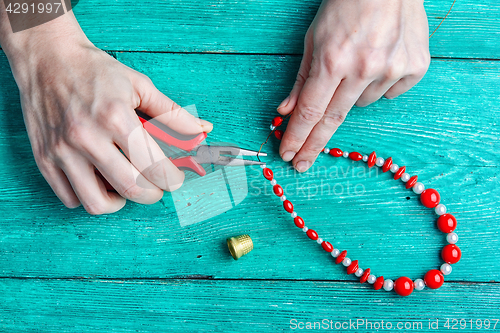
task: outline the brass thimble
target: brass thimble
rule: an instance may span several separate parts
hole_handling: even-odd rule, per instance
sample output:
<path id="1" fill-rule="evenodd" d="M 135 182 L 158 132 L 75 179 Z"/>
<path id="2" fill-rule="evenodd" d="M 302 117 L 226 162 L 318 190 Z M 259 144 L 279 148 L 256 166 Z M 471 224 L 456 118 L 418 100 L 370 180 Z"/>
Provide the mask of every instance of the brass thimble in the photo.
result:
<path id="1" fill-rule="evenodd" d="M 239 259 L 239 258 L 248 253 L 253 249 L 253 243 L 249 235 L 245 234 L 233 237 L 227 238 L 227 244 L 230 252 L 234 259 L 235 260 Z"/>

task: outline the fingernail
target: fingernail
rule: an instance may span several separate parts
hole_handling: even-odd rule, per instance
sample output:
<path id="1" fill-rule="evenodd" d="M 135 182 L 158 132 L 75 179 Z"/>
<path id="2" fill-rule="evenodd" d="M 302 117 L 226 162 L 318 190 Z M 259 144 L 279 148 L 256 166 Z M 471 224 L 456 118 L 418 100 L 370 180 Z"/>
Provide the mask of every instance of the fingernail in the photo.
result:
<path id="1" fill-rule="evenodd" d="M 213 124 L 205 120 L 201 120 L 200 118 L 200 124 L 204 133 L 205 131 L 206 133 L 211 132 L 213 128 Z"/>
<path id="2" fill-rule="evenodd" d="M 282 155 L 282 159 L 286 162 L 291 161 L 294 157 L 296 153 L 292 151 L 288 151 L 286 152 Z"/>
<path id="3" fill-rule="evenodd" d="M 306 161 L 301 161 L 297 163 L 296 166 L 297 171 L 302 172 L 303 172 L 307 171 L 310 166 L 310 162 Z"/>
<path id="4" fill-rule="evenodd" d="M 287 105 L 288 105 L 290 98 L 290 96 L 287 96 L 287 98 L 281 102 L 281 104 L 276 108 L 279 109 L 286 106 Z"/>

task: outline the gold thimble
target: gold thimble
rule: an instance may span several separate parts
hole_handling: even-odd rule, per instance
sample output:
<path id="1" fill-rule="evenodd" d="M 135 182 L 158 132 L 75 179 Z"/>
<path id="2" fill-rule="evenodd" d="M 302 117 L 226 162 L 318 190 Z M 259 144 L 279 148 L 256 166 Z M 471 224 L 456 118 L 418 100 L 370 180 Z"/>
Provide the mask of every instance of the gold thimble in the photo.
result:
<path id="1" fill-rule="evenodd" d="M 230 252 L 234 259 L 235 260 L 239 259 L 239 258 L 248 253 L 253 249 L 253 243 L 249 235 L 243 234 L 245 235 L 241 235 L 233 237 L 227 238 L 227 244 Z"/>

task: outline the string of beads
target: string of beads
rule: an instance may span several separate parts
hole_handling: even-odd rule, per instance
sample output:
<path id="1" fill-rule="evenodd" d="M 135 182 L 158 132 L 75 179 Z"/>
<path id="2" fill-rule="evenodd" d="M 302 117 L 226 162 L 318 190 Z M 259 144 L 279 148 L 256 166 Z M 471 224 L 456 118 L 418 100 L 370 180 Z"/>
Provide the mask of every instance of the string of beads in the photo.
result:
<path id="1" fill-rule="evenodd" d="M 263 175 L 270 183 L 273 188 L 273 193 L 282 200 L 284 210 L 290 214 L 296 227 L 300 228 L 310 239 L 317 242 L 323 249 L 333 257 L 336 264 L 341 264 L 346 267 L 348 275 L 353 274 L 359 278 L 360 283 L 368 282 L 376 290 L 383 289 L 387 291 L 394 291 L 401 296 L 408 296 L 415 290 L 421 291 L 426 287 L 433 289 L 441 287 L 444 282 L 444 276 L 451 274 L 453 264 L 457 263 L 461 257 L 461 250 L 456 244 L 459 236 L 454 232 L 457 225 L 456 218 L 447 212 L 446 206 L 440 202 L 439 192 L 434 189 L 425 189 L 424 183 L 418 182 L 418 176 L 407 173 L 405 166 L 400 166 L 394 163 L 392 157 L 386 159 L 377 156 L 375 151 L 368 155 L 363 155 L 357 152 L 349 152 L 336 148 L 324 148 L 323 153 L 337 158 L 341 157 L 355 161 L 364 161 L 370 169 L 375 166 L 381 168 L 383 173 L 390 171 L 394 174 L 393 179 L 405 182 L 405 187 L 420 196 L 420 201 L 425 207 L 433 209 L 437 217 L 437 226 L 440 231 L 446 234 L 446 239 L 449 244 L 443 247 L 441 255 L 444 262 L 439 269 L 431 269 L 424 276 L 413 281 L 409 278 L 404 276 L 393 280 L 372 274 L 370 268 L 361 268 L 358 261 L 347 257 L 347 251 L 334 248 L 331 243 L 319 237 L 316 231 L 306 226 L 304 221 L 294 209 L 292 202 L 285 197 L 283 188 L 278 184 L 271 169 L 263 163 Z M 275 129 L 283 123 L 283 118 L 278 116 L 274 118 L 270 127 L 276 138 L 281 139 L 283 135 L 283 131 Z"/>

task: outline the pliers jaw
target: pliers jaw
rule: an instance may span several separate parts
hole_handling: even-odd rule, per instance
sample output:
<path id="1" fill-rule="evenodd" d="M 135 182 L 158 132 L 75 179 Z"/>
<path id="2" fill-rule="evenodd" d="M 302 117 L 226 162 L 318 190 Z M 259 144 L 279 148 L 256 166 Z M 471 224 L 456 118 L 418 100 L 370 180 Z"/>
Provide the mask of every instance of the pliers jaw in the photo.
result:
<path id="1" fill-rule="evenodd" d="M 197 162 L 201 164 L 212 164 L 226 166 L 235 166 L 256 165 L 260 165 L 265 163 L 259 161 L 239 159 L 238 156 L 267 156 L 267 153 L 257 153 L 259 152 L 228 146 L 213 146 L 201 145 L 195 149 L 196 153 L 194 157 Z"/>

